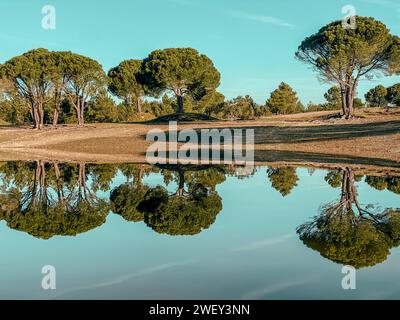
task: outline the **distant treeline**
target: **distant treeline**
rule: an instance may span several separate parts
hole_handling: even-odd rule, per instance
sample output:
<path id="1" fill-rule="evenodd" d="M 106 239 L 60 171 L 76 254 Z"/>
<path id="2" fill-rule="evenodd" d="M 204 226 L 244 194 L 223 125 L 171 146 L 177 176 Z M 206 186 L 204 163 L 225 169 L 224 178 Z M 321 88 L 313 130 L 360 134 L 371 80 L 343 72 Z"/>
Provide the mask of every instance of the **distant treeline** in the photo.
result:
<path id="1" fill-rule="evenodd" d="M 173 113 L 181 113 L 185 112 L 206 114 L 211 117 L 226 119 L 252 119 L 274 113 L 280 114 L 300 112 L 304 109 L 292 88 L 283 83 L 271 95 L 266 105 L 259 105 L 249 96 L 240 96 L 228 101 L 217 90 L 220 83 L 220 74 L 210 59 L 191 48 L 173 48 L 161 50 L 155 50 L 144 60 L 127 60 L 105 73 L 101 65 L 91 58 L 70 52 L 52 52 L 45 49 L 34 49 L 11 59 L 0 66 L 0 98 L 1 120 L 15 124 L 33 123 L 35 128 L 40 129 L 46 124 L 75 123 L 82 125 L 86 122 L 124 122 L 145 120 Z"/>
<path id="2" fill-rule="evenodd" d="M 332 110 L 342 109 L 342 90 L 338 87 L 332 87 L 325 95 L 326 103 L 316 105 L 311 103 L 306 107 L 300 102 L 295 91 L 283 81 L 276 90 L 272 92 L 265 104 L 258 104 L 249 96 L 240 96 L 231 100 L 225 100 L 225 96 L 217 91 L 220 83 L 220 74 L 208 57 L 191 48 L 173 48 L 153 51 L 143 60 L 126 60 L 106 73 L 98 62 L 88 57 L 70 52 L 53 52 L 41 48 L 32 50 L 11 59 L 0 65 L 0 119 L 11 124 L 33 124 L 35 128 L 40 129 L 46 124 L 75 123 L 82 125 L 86 122 L 123 122 L 142 121 L 169 114 L 186 112 L 206 114 L 211 117 L 222 119 L 252 119 L 273 114 L 291 114 L 309 111 Z M 400 84 L 387 89 L 381 86 L 370 91 L 366 96 L 368 105 L 385 107 L 400 104 Z M 360 99 L 355 98 L 354 103 L 355 108 L 364 106 Z"/>

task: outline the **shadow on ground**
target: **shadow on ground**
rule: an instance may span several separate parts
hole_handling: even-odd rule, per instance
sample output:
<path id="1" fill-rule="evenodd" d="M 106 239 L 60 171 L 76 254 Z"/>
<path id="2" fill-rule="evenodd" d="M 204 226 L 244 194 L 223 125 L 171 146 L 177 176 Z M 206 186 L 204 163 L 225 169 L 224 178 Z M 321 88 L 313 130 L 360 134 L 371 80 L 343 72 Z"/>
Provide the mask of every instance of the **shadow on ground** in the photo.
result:
<path id="1" fill-rule="evenodd" d="M 293 143 L 316 142 L 343 139 L 351 139 L 361 137 L 368 137 L 389 135 L 393 134 L 400 133 L 400 121 L 394 121 L 381 122 L 358 124 L 360 123 L 333 125 L 299 126 L 267 126 L 241 127 L 236 129 L 254 129 L 255 135 L 255 144 L 278 144 Z"/>

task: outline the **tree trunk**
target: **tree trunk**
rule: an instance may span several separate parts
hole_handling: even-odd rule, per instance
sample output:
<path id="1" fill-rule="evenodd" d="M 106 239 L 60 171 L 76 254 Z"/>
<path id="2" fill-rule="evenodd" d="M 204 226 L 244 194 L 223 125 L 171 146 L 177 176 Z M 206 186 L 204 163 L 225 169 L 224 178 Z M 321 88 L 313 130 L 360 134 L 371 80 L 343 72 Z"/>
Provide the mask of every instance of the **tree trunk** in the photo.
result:
<path id="1" fill-rule="evenodd" d="M 44 112 L 43 107 L 42 105 L 39 111 L 40 119 L 40 124 L 39 128 L 40 130 L 44 128 Z"/>
<path id="2" fill-rule="evenodd" d="M 31 103 L 31 112 L 33 124 L 34 129 L 39 129 L 39 118 L 37 108 L 36 108 L 34 103 Z"/>
<path id="3" fill-rule="evenodd" d="M 59 114 L 59 112 L 57 108 L 55 108 L 53 115 L 53 125 L 54 127 L 57 126 L 58 122 Z"/>
<path id="4" fill-rule="evenodd" d="M 30 112 L 33 124 L 34 128 L 35 127 L 35 123 L 34 108 L 32 102 L 31 105 Z"/>
<path id="5" fill-rule="evenodd" d="M 86 101 L 82 100 L 81 105 L 81 124 L 84 125 L 85 123 L 84 115 L 85 107 L 85 102 Z"/>
<path id="6" fill-rule="evenodd" d="M 349 88 L 346 88 L 345 104 L 346 108 L 344 115 L 346 119 L 349 119 L 350 117 L 350 101 L 351 99 L 350 92 Z"/>
<path id="7" fill-rule="evenodd" d="M 348 119 L 352 118 L 354 115 L 354 106 L 355 90 L 351 84 L 346 84 L 344 89 L 342 89 L 342 108 L 343 118 Z"/>
<path id="8" fill-rule="evenodd" d="M 35 129 L 41 130 L 42 128 L 42 123 L 41 118 L 42 118 L 40 110 L 40 108 L 37 104 L 35 108 L 34 107 L 35 121 Z"/>
<path id="9" fill-rule="evenodd" d="M 84 113 L 84 107 L 82 107 L 81 112 L 81 124 L 84 125 L 85 124 Z"/>
<path id="10" fill-rule="evenodd" d="M 77 111 L 78 124 L 79 126 L 83 126 L 84 124 L 84 111 L 85 103 L 82 99 L 80 102 L 79 100 Z"/>
<path id="11" fill-rule="evenodd" d="M 85 102 L 83 98 L 79 97 L 77 97 L 76 104 L 73 106 L 75 106 L 76 114 L 77 118 L 78 126 L 83 126 L 84 124 L 84 112 Z"/>
<path id="12" fill-rule="evenodd" d="M 39 130 L 43 129 L 44 125 L 44 107 L 42 99 L 41 101 L 39 101 L 37 105 L 38 121 L 38 128 Z"/>
<path id="13" fill-rule="evenodd" d="M 357 88 L 361 74 L 359 69 L 357 76 L 355 78 L 351 75 L 347 75 L 345 84 L 341 84 L 341 87 L 345 86 L 345 99 L 343 100 L 345 109 L 344 116 L 347 119 L 354 117 L 354 101 Z"/>
<path id="14" fill-rule="evenodd" d="M 82 110 L 79 106 L 78 111 L 78 125 L 81 126 L 83 125 L 82 116 Z"/>
<path id="15" fill-rule="evenodd" d="M 345 115 L 346 119 L 350 119 L 354 114 L 353 101 L 354 103 L 354 94 L 352 89 L 350 88 L 349 87 L 346 91 L 346 113 Z"/>
<path id="16" fill-rule="evenodd" d="M 86 173 L 85 164 L 84 162 L 80 162 L 78 165 L 78 176 L 79 194 L 79 201 L 83 200 L 81 199 L 86 199 L 87 192 L 86 191 L 87 186 L 86 185 Z"/>
<path id="17" fill-rule="evenodd" d="M 56 177 L 57 194 L 58 200 L 62 202 L 64 201 L 62 189 L 62 185 L 60 181 L 61 176 L 60 169 L 58 163 L 59 162 L 54 162 L 54 169 Z"/>
<path id="18" fill-rule="evenodd" d="M 60 113 L 61 103 L 60 103 L 62 95 L 62 91 L 57 87 L 55 92 L 54 101 L 54 105 L 53 120 L 52 122 L 54 127 L 57 126 L 58 122 L 59 115 Z"/>
<path id="19" fill-rule="evenodd" d="M 142 98 L 138 97 L 136 99 L 136 111 L 137 113 L 141 113 L 142 112 L 141 105 L 141 99 Z"/>
<path id="20" fill-rule="evenodd" d="M 173 90 L 177 99 L 178 108 L 177 113 L 183 113 L 184 111 L 183 94 L 183 89 L 181 88 L 177 88 Z"/>
<path id="21" fill-rule="evenodd" d="M 342 112 L 342 116 L 345 116 L 346 114 L 346 92 L 344 87 L 342 86 L 344 85 L 340 85 L 341 91 L 341 98 Z"/>
<path id="22" fill-rule="evenodd" d="M 184 191 L 185 177 L 184 172 L 180 167 L 178 170 L 178 187 L 177 194 L 178 196 L 182 196 L 184 195 Z"/>
<path id="23" fill-rule="evenodd" d="M 177 95 L 178 111 L 178 113 L 182 113 L 184 112 L 183 105 L 183 96 L 181 95 Z"/>
<path id="24" fill-rule="evenodd" d="M 144 170 L 142 166 L 139 169 L 139 170 L 137 178 L 137 183 L 140 188 L 142 187 L 142 183 L 144 172 Z"/>
<path id="25" fill-rule="evenodd" d="M 352 209 L 354 203 L 355 204 L 357 200 L 357 195 L 356 190 L 354 184 L 354 173 L 352 169 L 348 168 L 346 168 L 343 174 L 343 179 L 342 183 L 343 187 L 342 192 L 345 199 L 346 208 L 349 213 Z"/>

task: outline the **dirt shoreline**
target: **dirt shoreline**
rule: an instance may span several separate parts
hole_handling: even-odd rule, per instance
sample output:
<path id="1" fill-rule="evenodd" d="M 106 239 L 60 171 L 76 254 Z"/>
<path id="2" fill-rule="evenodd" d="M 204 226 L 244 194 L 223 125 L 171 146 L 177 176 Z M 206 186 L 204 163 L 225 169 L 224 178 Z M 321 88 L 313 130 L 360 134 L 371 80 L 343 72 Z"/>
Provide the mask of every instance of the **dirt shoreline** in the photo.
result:
<path id="1" fill-rule="evenodd" d="M 220 121 L 179 124 L 178 129 L 230 128 L 255 129 L 255 161 L 257 165 L 296 165 L 317 167 L 332 166 L 353 166 L 357 168 L 367 168 L 377 171 L 388 170 L 400 173 L 400 110 L 387 113 L 378 109 L 359 112 L 359 118 L 350 121 L 340 120 L 322 120 L 330 112 L 309 113 L 298 115 L 269 117 L 254 121 Z M 54 129 L 50 127 L 42 131 L 35 131 L 28 127 L 18 128 L 4 126 L 0 128 L 0 161 L 25 160 L 44 160 L 66 162 L 77 162 L 81 161 L 97 163 L 125 162 L 138 163 L 146 163 L 145 153 L 150 143 L 145 140 L 148 130 L 156 128 L 167 131 L 169 126 L 165 124 L 92 124 L 82 127 L 71 125 L 64 125 Z"/>

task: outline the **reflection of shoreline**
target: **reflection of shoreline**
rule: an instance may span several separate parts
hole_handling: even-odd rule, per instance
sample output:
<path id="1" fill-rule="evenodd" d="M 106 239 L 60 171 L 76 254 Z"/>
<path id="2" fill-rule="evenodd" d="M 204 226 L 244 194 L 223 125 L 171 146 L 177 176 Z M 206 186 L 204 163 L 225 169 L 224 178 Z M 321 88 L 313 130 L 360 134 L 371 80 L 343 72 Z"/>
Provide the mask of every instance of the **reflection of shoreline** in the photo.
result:
<path id="1" fill-rule="evenodd" d="M 307 168 L 332 170 L 347 167 L 351 168 L 356 172 L 373 175 L 387 175 L 400 176 L 400 162 L 392 160 L 363 157 L 356 157 L 344 155 L 323 154 L 319 153 L 278 150 L 259 150 L 255 149 L 255 155 L 254 166 L 269 166 L 273 167 L 288 166 Z M 75 152 L 34 148 L 29 149 L 13 148 L 1 149 L 0 150 L 0 162 L 15 161 L 33 161 L 38 160 L 76 163 L 83 162 L 95 164 L 123 164 L 128 163 L 149 165 L 146 161 L 145 153 L 129 154 L 93 154 L 82 152 Z"/>
<path id="2" fill-rule="evenodd" d="M 377 166 L 398 167 L 400 162 L 399 143 L 400 113 L 394 110 L 389 114 L 385 114 L 384 118 L 372 112 L 365 118 L 343 122 L 322 121 L 317 117 L 314 122 L 309 119 L 310 114 L 280 116 L 276 116 L 256 121 L 222 121 L 179 123 L 178 130 L 195 129 L 254 129 L 254 147 L 259 156 L 258 162 L 290 162 L 295 160 L 296 162 L 333 163 L 328 159 L 336 159 L 335 163 L 358 164 L 367 164 L 372 163 Z M 90 161 L 97 162 L 145 162 L 145 154 L 150 143 L 145 141 L 148 131 L 155 128 L 166 132 L 169 128 L 167 123 L 154 124 L 146 123 L 133 123 L 129 124 L 98 124 L 79 127 L 68 125 L 58 127 L 56 131 L 49 128 L 40 132 L 24 128 L 17 128 L 5 127 L 0 130 L 0 160 L 32 160 L 36 159 Z M 268 158 L 270 154 L 279 155 L 273 159 Z M 290 153 L 289 157 L 281 153 Z M 267 158 L 262 154 L 267 151 Z M 344 161 L 340 161 L 344 157 L 348 158 Z M 361 159 L 371 159 L 366 161 Z"/>
<path id="3" fill-rule="evenodd" d="M 143 222 L 155 232 L 172 236 L 194 236 L 213 226 L 222 209 L 223 199 L 219 194 L 219 185 L 224 184 L 228 177 L 234 177 L 239 185 L 243 179 L 251 179 L 257 171 L 266 171 L 265 183 L 273 193 L 279 192 L 282 198 L 291 196 L 292 191 L 302 187 L 300 177 L 297 173 L 297 168 L 292 166 L 274 167 L 258 167 L 251 171 L 244 172 L 242 167 L 232 165 L 224 166 L 215 166 L 211 165 L 197 166 L 162 165 L 154 166 L 143 164 L 94 164 L 79 162 L 72 163 L 37 161 L 31 162 L 16 161 L 0 163 L 1 192 L 0 197 L 0 219 L 5 220 L 9 228 L 24 232 L 41 239 L 49 239 L 55 236 L 72 236 L 89 231 L 103 224 L 108 214 L 118 214 L 129 223 Z M 348 194 L 348 209 L 354 201 L 358 206 L 354 183 L 363 180 L 370 187 L 380 191 L 385 190 L 400 195 L 400 177 L 389 175 L 382 171 L 377 176 L 347 168 L 339 168 L 328 171 L 325 177 L 326 185 L 337 189 L 343 181 L 350 181 L 346 192 L 342 191 L 342 199 L 344 204 L 343 194 Z M 162 179 L 157 186 L 147 185 L 144 177 L 158 174 Z M 269 245 L 271 241 L 252 244 L 251 248 Z M 255 184 L 253 192 L 257 192 L 260 186 Z M 116 181 L 115 178 L 122 175 L 125 179 Z M 174 189 L 167 188 L 172 182 Z M 245 247 L 238 250 L 249 249 Z"/>

